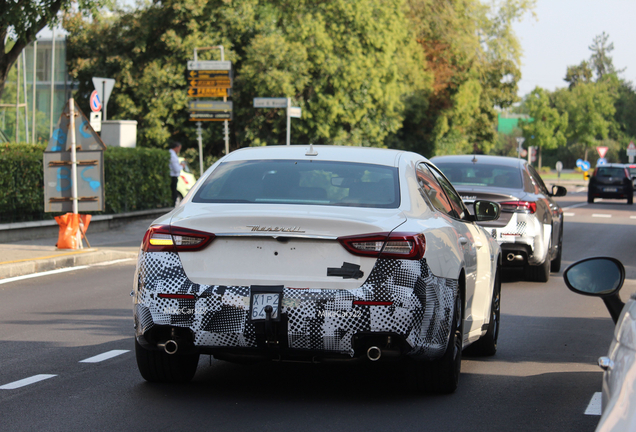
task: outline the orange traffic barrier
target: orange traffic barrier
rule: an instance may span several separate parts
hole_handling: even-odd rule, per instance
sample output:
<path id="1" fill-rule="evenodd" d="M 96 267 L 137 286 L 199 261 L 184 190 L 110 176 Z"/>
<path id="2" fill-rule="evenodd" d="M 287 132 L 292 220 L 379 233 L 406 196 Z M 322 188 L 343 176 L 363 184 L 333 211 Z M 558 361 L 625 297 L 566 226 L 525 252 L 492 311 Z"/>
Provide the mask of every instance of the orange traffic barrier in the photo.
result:
<path id="1" fill-rule="evenodd" d="M 55 217 L 55 219 L 59 226 L 59 230 L 57 246 L 58 249 L 78 249 L 80 245 L 77 241 L 81 241 L 81 237 L 78 236 L 78 230 L 80 230 L 80 222 L 81 224 L 81 233 L 85 238 L 85 234 L 91 219 L 91 215 L 82 215 L 71 213 L 65 213 L 67 214 Z"/>

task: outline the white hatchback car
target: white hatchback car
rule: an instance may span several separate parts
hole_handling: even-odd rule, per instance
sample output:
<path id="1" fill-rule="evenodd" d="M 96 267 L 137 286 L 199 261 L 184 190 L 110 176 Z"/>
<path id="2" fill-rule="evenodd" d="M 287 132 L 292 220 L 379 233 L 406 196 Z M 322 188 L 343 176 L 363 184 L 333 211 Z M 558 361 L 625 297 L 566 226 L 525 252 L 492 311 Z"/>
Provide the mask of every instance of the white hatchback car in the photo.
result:
<path id="1" fill-rule="evenodd" d="M 187 381 L 193 378 L 201 352 L 228 361 L 295 360 L 316 362 L 334 360 L 382 361 L 404 359 L 412 370 L 413 379 L 423 388 L 442 393 L 453 392 L 458 384 L 462 349 L 470 345 L 475 354 L 492 355 L 496 352 L 500 311 L 500 277 L 501 251 L 496 241 L 475 220 L 496 220 L 501 206 L 489 201 L 475 201 L 472 216 L 445 176 L 421 155 L 402 151 L 368 148 L 296 145 L 246 148 L 231 153 L 210 167 L 179 207 L 154 222 L 145 235 L 139 256 L 133 294 L 137 363 L 142 376 L 148 381 Z"/>

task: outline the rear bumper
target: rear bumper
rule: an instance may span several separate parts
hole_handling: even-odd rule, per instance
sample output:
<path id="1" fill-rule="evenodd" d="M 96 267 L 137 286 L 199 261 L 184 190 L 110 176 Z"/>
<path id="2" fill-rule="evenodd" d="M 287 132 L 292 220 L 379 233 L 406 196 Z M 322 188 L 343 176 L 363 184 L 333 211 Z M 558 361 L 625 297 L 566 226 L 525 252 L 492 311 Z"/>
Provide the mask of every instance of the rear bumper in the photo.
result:
<path id="1" fill-rule="evenodd" d="M 443 355 L 448 342 L 455 297 L 458 293 L 458 281 L 433 276 L 425 259 L 419 261 L 405 260 L 378 260 L 366 281 L 357 289 L 296 289 L 283 287 L 281 322 L 270 324 L 269 328 L 262 322 L 254 323 L 248 319 L 251 291 L 249 286 L 200 285 L 191 282 L 183 270 L 178 254 L 169 252 L 140 253 L 133 295 L 133 307 L 137 340 L 144 346 L 150 348 L 166 341 L 168 333 L 184 339 L 185 346 L 197 351 L 229 356 L 237 349 L 247 349 L 250 355 L 287 356 L 345 355 L 352 359 L 370 343 L 386 343 L 389 336 L 389 347 L 400 354 L 434 359 Z M 161 294 L 193 294 L 195 299 L 169 299 L 157 297 Z M 390 302 L 390 305 L 353 305 L 355 300 L 370 302 Z"/>
<path id="2" fill-rule="evenodd" d="M 588 195 L 592 197 L 616 199 L 624 199 L 628 198 L 632 196 L 634 192 L 633 187 L 627 187 L 623 185 L 617 186 L 590 185 L 588 189 Z M 607 191 L 606 188 L 615 188 L 617 191 Z"/>
<path id="3" fill-rule="evenodd" d="M 541 224 L 535 215 L 527 213 L 514 213 L 506 226 L 499 228 L 490 227 L 484 228 L 488 232 L 496 239 L 502 250 L 503 266 L 519 266 L 527 264 L 536 265 L 543 263 L 545 259 L 549 256 L 548 246 L 551 233 L 551 226 Z M 513 259 L 508 259 L 510 254 L 513 254 Z"/>

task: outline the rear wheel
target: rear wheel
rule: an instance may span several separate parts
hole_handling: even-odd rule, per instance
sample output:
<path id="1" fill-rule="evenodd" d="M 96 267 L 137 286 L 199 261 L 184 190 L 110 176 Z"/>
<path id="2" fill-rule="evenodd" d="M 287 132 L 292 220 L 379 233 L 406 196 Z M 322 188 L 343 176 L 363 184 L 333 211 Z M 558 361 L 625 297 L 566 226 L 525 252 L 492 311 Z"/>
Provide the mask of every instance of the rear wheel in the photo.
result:
<path id="1" fill-rule="evenodd" d="M 590 203 L 594 203 L 594 197 L 593 197 L 589 194 L 588 193 L 587 202 Z"/>
<path id="2" fill-rule="evenodd" d="M 144 348 L 135 339 L 135 351 L 138 368 L 142 376 L 146 381 L 153 382 L 161 382 L 178 383 L 189 382 L 195 375 L 199 359 L 199 354 L 167 354 L 166 352 L 157 350 L 148 350 Z"/>
<path id="3" fill-rule="evenodd" d="M 550 267 L 551 272 L 559 272 L 561 267 L 562 249 L 563 226 L 563 223 L 561 223 L 560 231 L 558 248 L 557 252 L 557 256 L 551 262 L 551 269 Z"/>
<path id="4" fill-rule="evenodd" d="M 457 389 L 461 367 L 462 348 L 463 338 L 463 302 L 459 292 L 456 298 L 450 332 L 449 340 L 443 357 L 437 360 L 432 361 L 410 360 L 411 374 L 415 379 L 416 384 L 419 389 L 434 393 L 443 394 L 448 394 L 452 393 Z"/>
<path id="5" fill-rule="evenodd" d="M 627 203 L 628 205 L 632 205 L 633 203 L 633 195 L 631 196 L 627 199 Z"/>
<path id="6" fill-rule="evenodd" d="M 526 276 L 529 281 L 542 282 L 548 282 L 550 275 L 550 271 L 551 263 L 548 255 L 545 260 L 542 264 L 536 266 L 528 265 L 526 268 Z"/>
<path id="7" fill-rule="evenodd" d="M 492 356 L 496 354 L 500 319 L 500 302 L 501 292 L 500 269 L 498 268 L 496 273 L 491 304 L 490 320 L 486 334 L 477 341 L 467 348 L 466 353 L 471 355 L 480 356 Z"/>

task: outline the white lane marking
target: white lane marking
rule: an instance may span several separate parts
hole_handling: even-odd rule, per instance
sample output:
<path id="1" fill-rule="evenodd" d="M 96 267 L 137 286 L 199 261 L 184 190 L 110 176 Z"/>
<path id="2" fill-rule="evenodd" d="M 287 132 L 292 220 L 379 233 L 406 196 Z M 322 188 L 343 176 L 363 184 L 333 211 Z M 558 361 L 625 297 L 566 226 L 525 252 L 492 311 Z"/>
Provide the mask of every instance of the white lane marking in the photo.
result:
<path id="1" fill-rule="evenodd" d="M 598 416 L 602 415 L 602 392 L 595 392 L 590 401 L 584 414 L 587 415 L 591 415 Z"/>
<path id="2" fill-rule="evenodd" d="M 76 267 L 70 267 L 64 268 L 48 271 L 20 276 L 10 278 L 0 279 L 0 284 L 3 284 L 16 281 L 33 278 L 55 274 L 84 269 L 90 266 L 78 266 Z"/>
<path id="3" fill-rule="evenodd" d="M 6 390 L 10 390 L 19 388 L 28 385 L 47 379 L 57 376 L 58 375 L 46 374 L 38 374 L 40 375 L 35 375 L 31 377 L 20 380 L 0 386 L 0 389 Z"/>
<path id="4" fill-rule="evenodd" d="M 79 361 L 82 363 L 97 363 L 120 355 L 129 352 L 129 350 L 112 350 L 107 352 Z"/>
<path id="5" fill-rule="evenodd" d="M 90 267 L 99 266 L 106 266 L 128 261 L 135 260 L 135 258 L 126 258 L 100 263 L 96 263 L 89 266 L 87 265 L 83 266 L 69 267 L 43 272 L 29 274 L 10 278 L 0 279 L 0 284 L 10 283 L 11 282 L 33 278 L 72 271 L 77 270 L 85 269 Z"/>
<path id="6" fill-rule="evenodd" d="M 587 187 L 579 187 L 574 191 L 576 192 L 580 192 L 587 191 Z"/>
<path id="7" fill-rule="evenodd" d="M 610 218 L 613 216 L 610 214 L 592 214 L 592 217 L 603 218 Z"/>
<path id="8" fill-rule="evenodd" d="M 636 219 L 636 216 L 630 216 L 630 219 Z"/>
<path id="9" fill-rule="evenodd" d="M 575 216 L 575 213 L 568 212 L 564 212 L 563 215 L 567 217 L 570 217 Z"/>
<path id="10" fill-rule="evenodd" d="M 585 202 L 586 203 L 581 203 L 565 207 L 562 207 L 563 210 L 577 208 L 577 207 L 581 207 L 589 204 Z"/>

